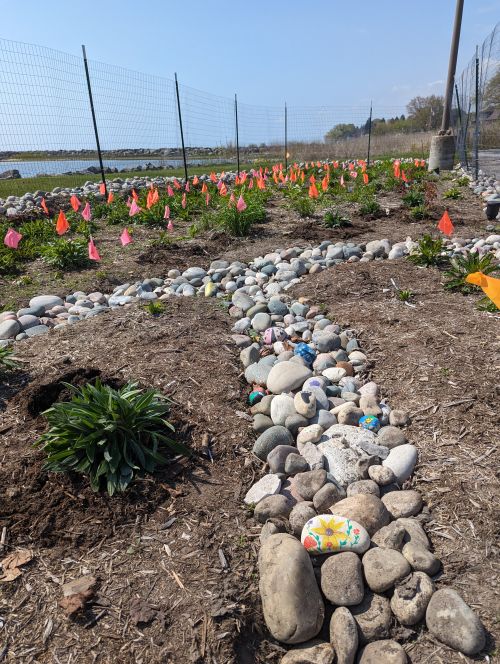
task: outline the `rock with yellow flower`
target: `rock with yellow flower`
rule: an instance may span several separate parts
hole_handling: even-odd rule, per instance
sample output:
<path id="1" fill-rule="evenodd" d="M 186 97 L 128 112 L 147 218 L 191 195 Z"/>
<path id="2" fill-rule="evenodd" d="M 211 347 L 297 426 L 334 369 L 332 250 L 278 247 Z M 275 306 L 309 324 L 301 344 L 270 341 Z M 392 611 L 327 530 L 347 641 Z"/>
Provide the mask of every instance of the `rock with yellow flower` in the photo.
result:
<path id="1" fill-rule="evenodd" d="M 313 555 L 318 555 L 343 551 L 352 551 L 363 554 L 370 546 L 370 538 L 365 528 L 356 522 L 340 516 L 324 514 L 316 516 L 307 521 L 302 531 L 301 542 L 309 553 Z"/>

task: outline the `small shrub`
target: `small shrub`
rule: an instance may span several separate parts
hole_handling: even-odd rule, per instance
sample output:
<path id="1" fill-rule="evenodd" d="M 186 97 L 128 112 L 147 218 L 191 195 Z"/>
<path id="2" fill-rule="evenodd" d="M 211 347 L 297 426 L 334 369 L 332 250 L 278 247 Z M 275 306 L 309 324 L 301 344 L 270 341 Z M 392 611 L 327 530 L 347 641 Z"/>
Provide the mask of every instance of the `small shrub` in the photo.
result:
<path id="1" fill-rule="evenodd" d="M 360 216 L 377 216 L 381 213 L 382 209 L 380 205 L 375 198 L 369 197 L 364 200 L 361 204 L 359 211 Z"/>
<path id="2" fill-rule="evenodd" d="M 17 359 L 14 355 L 13 349 L 7 346 L 3 346 L 5 347 L 0 347 L 0 373 L 3 372 L 8 371 L 19 368 L 19 363 Z"/>
<path id="3" fill-rule="evenodd" d="M 457 187 L 451 187 L 451 188 L 447 190 L 443 193 L 443 197 L 447 199 L 452 199 L 456 200 L 462 198 L 462 194 L 459 188 Z"/>
<path id="4" fill-rule="evenodd" d="M 304 195 L 300 196 L 294 196 L 290 201 L 290 208 L 296 212 L 302 217 L 309 217 L 313 215 L 315 209 L 315 205 L 312 199 L 307 196 Z"/>
<path id="5" fill-rule="evenodd" d="M 341 213 L 337 210 L 332 211 L 327 211 L 324 216 L 323 220 L 323 224 L 328 228 L 336 228 L 347 227 L 352 225 L 351 221 L 347 218 L 343 217 Z"/>
<path id="6" fill-rule="evenodd" d="M 417 221 L 429 218 L 430 215 L 427 206 L 423 205 L 418 205 L 410 209 L 410 214 L 413 219 Z"/>
<path id="7" fill-rule="evenodd" d="M 470 183 L 470 181 L 468 177 L 464 176 L 462 177 L 460 177 L 457 181 L 457 185 L 461 187 L 465 187 L 469 185 Z"/>
<path id="8" fill-rule="evenodd" d="M 109 496 L 126 490 L 136 474 L 144 472 L 153 473 L 157 465 L 167 463 L 168 459 L 158 451 L 164 446 L 173 452 L 188 455 L 190 451 L 185 446 L 172 440 L 168 434 L 174 429 L 165 418 L 169 411 L 169 401 L 154 389 L 142 390 L 134 383 L 130 383 L 119 389 L 104 385 L 98 380 L 93 384 L 88 384 L 81 388 L 66 385 L 73 393 L 72 401 L 55 404 L 44 413 L 50 428 L 35 444 L 42 447 L 47 456 L 45 468 L 55 472 L 76 472 L 88 475 L 92 489 L 99 492 L 105 484 Z"/>
<path id="9" fill-rule="evenodd" d="M 404 290 L 398 290 L 397 293 L 397 297 L 400 301 L 404 302 L 408 302 L 412 299 L 414 295 L 412 291 L 408 289 Z"/>
<path id="10" fill-rule="evenodd" d="M 50 266 L 59 270 L 69 270 L 87 266 L 91 263 L 88 257 L 88 250 L 86 244 L 78 240 L 68 240 L 64 238 L 60 238 L 42 248 L 41 252 L 43 260 Z"/>
<path id="11" fill-rule="evenodd" d="M 403 203 L 406 207 L 410 208 L 414 208 L 418 206 L 423 206 L 424 202 L 424 196 L 423 192 L 414 189 L 410 189 L 402 198 Z"/>
<path id="12" fill-rule="evenodd" d="M 16 257 L 13 250 L 8 250 L 10 251 L 0 249 L 0 275 L 7 275 L 15 273 L 17 269 L 16 261 Z"/>
<path id="13" fill-rule="evenodd" d="M 487 312 L 491 313 L 495 313 L 500 312 L 500 310 L 493 301 L 486 296 L 484 296 L 477 302 L 476 306 L 478 310 Z"/>
<path id="14" fill-rule="evenodd" d="M 163 302 L 159 301 L 150 301 L 145 307 L 146 311 L 153 316 L 157 316 L 165 312 L 166 307 Z"/>
<path id="15" fill-rule="evenodd" d="M 499 270 L 499 266 L 494 262 L 494 258 L 492 254 L 488 254 L 481 256 L 476 253 L 468 253 L 464 256 L 458 256 L 451 258 L 449 267 L 445 273 L 446 280 L 444 286 L 447 290 L 457 291 L 463 294 L 468 294 L 476 291 L 476 286 L 465 281 L 466 277 L 470 274 L 477 272 L 481 272 L 486 275 L 494 273 Z"/>
<path id="16" fill-rule="evenodd" d="M 428 234 L 426 234 L 419 240 L 418 245 L 408 257 L 409 260 L 416 265 L 428 267 L 431 266 L 440 266 L 447 263 L 447 257 L 442 255 L 444 246 L 442 238 L 434 238 Z"/>
<path id="17" fill-rule="evenodd" d="M 215 213 L 215 225 L 219 227 L 230 235 L 239 237 L 248 235 L 253 224 L 265 221 L 266 217 L 266 212 L 264 207 L 260 200 L 253 198 L 249 198 L 247 202 L 247 208 L 240 213 L 234 205 L 230 207 L 224 207 Z"/>

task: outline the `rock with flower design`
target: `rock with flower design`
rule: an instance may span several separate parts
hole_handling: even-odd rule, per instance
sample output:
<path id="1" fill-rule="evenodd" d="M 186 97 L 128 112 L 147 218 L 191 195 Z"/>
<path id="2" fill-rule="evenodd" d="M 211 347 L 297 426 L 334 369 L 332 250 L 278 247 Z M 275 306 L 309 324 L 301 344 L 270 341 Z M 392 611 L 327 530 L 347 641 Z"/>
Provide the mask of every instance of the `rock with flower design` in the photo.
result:
<path id="1" fill-rule="evenodd" d="M 313 555 L 318 555 L 343 551 L 352 551 L 363 554 L 370 546 L 370 538 L 364 527 L 350 519 L 334 515 L 322 514 L 307 521 L 302 531 L 301 542 L 309 553 Z"/>

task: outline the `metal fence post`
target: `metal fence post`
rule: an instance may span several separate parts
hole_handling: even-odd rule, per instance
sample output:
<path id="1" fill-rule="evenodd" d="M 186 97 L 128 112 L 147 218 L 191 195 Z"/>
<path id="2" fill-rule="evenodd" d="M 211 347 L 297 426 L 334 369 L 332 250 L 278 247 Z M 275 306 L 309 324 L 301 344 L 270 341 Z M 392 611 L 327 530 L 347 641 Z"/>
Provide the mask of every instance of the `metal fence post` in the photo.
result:
<path id="1" fill-rule="evenodd" d="M 371 143 L 372 121 L 372 103 L 371 101 L 370 108 L 369 122 L 368 131 L 368 138 L 367 159 L 367 165 L 369 168 L 370 162 L 370 155 Z"/>
<path id="2" fill-rule="evenodd" d="M 235 130 L 236 140 L 237 162 L 237 171 L 238 177 L 240 172 L 240 162 L 239 141 L 239 137 L 238 116 L 237 95 L 235 94 L 234 102 L 235 112 Z"/>
<path id="3" fill-rule="evenodd" d="M 285 108 L 284 123 L 284 127 L 285 149 L 285 170 L 287 170 L 288 164 L 288 149 L 287 128 L 287 105 L 285 101 Z"/>
<path id="4" fill-rule="evenodd" d="M 82 50 L 87 84 L 90 104 L 95 136 L 100 168 L 102 180 L 104 185 L 105 193 L 107 198 L 107 185 L 105 177 L 104 169 L 101 150 L 98 131 L 93 100 L 90 77 L 89 72 L 87 59 L 85 45 L 82 45 Z"/>
<path id="5" fill-rule="evenodd" d="M 474 146 L 474 161 L 475 179 L 478 180 L 479 164 L 479 108 L 480 104 L 479 99 L 479 65 L 478 48 L 476 45 L 475 77 L 475 123 Z"/>
<path id="6" fill-rule="evenodd" d="M 177 73 L 175 73 L 175 80 L 177 103 L 178 113 L 181 141 L 183 157 L 185 177 L 186 183 L 188 180 L 188 173 L 186 155 L 184 139 L 182 119 L 181 109 L 180 102 L 178 81 L 177 77 Z"/>

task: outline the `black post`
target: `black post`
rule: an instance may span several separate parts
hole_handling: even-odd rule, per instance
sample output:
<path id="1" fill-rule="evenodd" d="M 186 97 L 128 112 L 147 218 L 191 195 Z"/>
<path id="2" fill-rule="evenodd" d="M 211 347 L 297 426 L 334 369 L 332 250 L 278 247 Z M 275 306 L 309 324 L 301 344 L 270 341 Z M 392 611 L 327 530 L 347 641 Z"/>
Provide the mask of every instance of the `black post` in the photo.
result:
<path id="1" fill-rule="evenodd" d="M 474 161 L 475 179 L 478 180 L 479 162 L 479 154 L 478 156 L 479 148 L 479 65 L 478 48 L 476 45 L 475 79 L 475 123 L 474 146 Z"/>
<path id="2" fill-rule="evenodd" d="M 287 144 L 288 146 L 287 139 L 287 106 L 285 102 L 285 111 L 284 122 L 285 142 L 285 170 L 287 170 L 288 160 L 288 153 Z"/>
<path id="3" fill-rule="evenodd" d="M 82 49 L 87 83 L 89 97 L 92 117 L 95 135 L 97 149 L 102 179 L 104 186 L 105 190 L 105 194 L 107 197 L 107 186 L 105 176 L 100 144 L 93 100 L 90 78 L 86 53 L 85 45 L 82 45 Z"/>
<path id="4" fill-rule="evenodd" d="M 368 140 L 367 161 L 367 165 L 369 168 L 370 162 L 370 156 L 371 142 L 372 120 L 372 103 L 371 101 L 370 108 L 369 124 L 368 131 Z"/>
<path id="5" fill-rule="evenodd" d="M 185 177 L 186 183 L 188 180 L 188 173 L 186 155 L 184 140 L 183 128 L 181 110 L 177 75 L 175 72 L 175 78 L 176 92 L 178 112 L 179 123 L 181 139 L 184 167 Z"/>
<path id="6" fill-rule="evenodd" d="M 237 96 L 235 93 L 235 102 L 234 100 L 235 108 L 235 120 L 236 140 L 237 162 L 237 172 L 239 178 L 240 168 L 240 163 L 239 140 L 238 116 Z"/>
<path id="7" fill-rule="evenodd" d="M 458 86 L 455 82 L 455 91 L 457 107 L 459 127 L 458 140 L 458 149 L 460 153 L 460 158 L 463 158 L 466 164 L 467 169 L 467 162 L 465 142 L 464 127 L 462 113 L 460 102 L 458 88 Z"/>
<path id="8" fill-rule="evenodd" d="M 464 131 L 464 147 L 466 166 L 467 170 L 469 168 L 467 152 L 467 144 L 468 138 L 469 124 L 471 109 L 471 100 L 469 97 L 469 104 L 466 119 Z"/>

